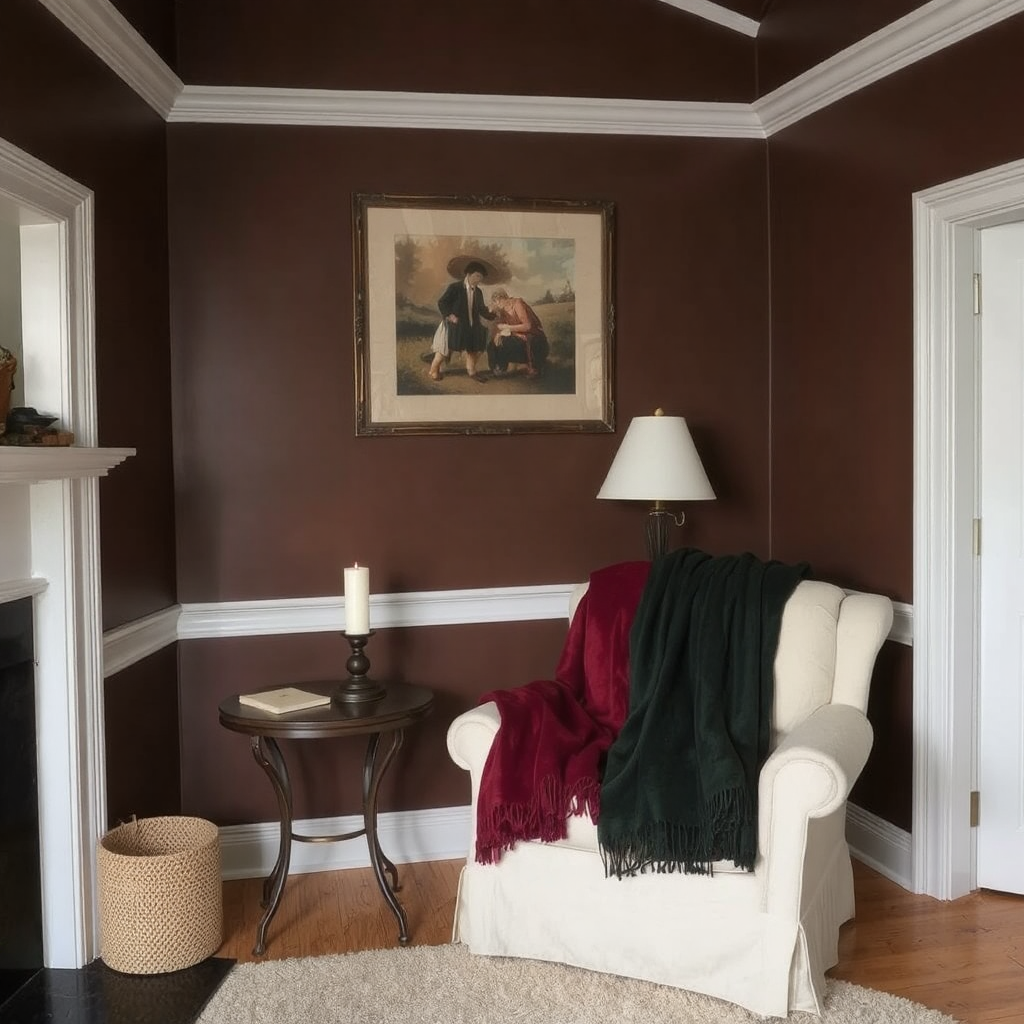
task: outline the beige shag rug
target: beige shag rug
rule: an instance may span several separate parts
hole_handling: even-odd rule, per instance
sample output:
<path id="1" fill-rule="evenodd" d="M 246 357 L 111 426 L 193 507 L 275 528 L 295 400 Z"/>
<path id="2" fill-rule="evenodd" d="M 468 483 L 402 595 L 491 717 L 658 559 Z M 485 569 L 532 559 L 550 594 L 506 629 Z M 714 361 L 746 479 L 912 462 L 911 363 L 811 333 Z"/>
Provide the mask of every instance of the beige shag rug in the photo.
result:
<path id="1" fill-rule="evenodd" d="M 236 965 L 207 1005 L 196 1024 L 505 1024 L 752 1024 L 766 1020 L 726 1002 L 663 986 L 538 961 L 472 956 L 462 944 L 435 947 L 425 946 Z M 953 1018 L 904 999 L 839 981 L 829 983 L 823 1024 L 953 1024 Z M 790 1017 L 805 1024 L 815 1024 L 817 1017 L 801 1012 Z"/>

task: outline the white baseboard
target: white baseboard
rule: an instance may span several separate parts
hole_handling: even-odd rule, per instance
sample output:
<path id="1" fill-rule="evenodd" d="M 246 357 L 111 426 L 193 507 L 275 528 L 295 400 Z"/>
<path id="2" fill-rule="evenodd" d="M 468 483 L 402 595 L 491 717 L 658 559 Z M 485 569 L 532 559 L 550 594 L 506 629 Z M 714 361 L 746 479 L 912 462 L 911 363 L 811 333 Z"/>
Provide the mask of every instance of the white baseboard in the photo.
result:
<path id="1" fill-rule="evenodd" d="M 913 863 L 911 834 L 875 815 L 853 804 L 848 804 L 846 835 L 852 856 L 885 877 L 909 891 L 913 891 Z"/>
<path id="2" fill-rule="evenodd" d="M 464 806 L 414 811 L 386 812 L 378 814 L 378 838 L 385 853 L 395 864 L 466 858 L 470 833 L 470 807 Z M 220 827 L 222 875 L 225 879 L 264 877 L 269 874 L 276 860 L 281 830 L 276 822 Z M 365 838 L 332 843 L 292 843 L 290 873 L 325 871 L 369 866 L 370 862 Z M 362 816 L 351 815 L 331 818 L 296 820 L 292 830 L 299 835 L 340 835 L 362 828 Z"/>

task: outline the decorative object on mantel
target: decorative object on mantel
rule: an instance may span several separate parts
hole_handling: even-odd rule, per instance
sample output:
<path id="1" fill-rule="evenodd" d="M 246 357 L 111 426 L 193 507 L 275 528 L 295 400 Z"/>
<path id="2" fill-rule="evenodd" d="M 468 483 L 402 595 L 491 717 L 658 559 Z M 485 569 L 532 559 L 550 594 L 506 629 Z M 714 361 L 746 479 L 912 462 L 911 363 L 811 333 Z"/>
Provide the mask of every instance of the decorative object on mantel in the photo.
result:
<path id="1" fill-rule="evenodd" d="M 0 435 L 0 444 L 26 446 L 71 446 L 74 442 L 74 433 L 50 426 L 57 420 L 56 416 L 39 413 L 34 407 L 18 407 L 11 410 L 6 417 L 6 431 Z"/>
<path id="2" fill-rule="evenodd" d="M 4 434 L 7 417 L 10 406 L 11 394 L 14 389 L 14 376 L 18 363 L 17 359 L 9 349 L 0 345 L 0 437 Z"/>
<path id="3" fill-rule="evenodd" d="M 668 523 L 670 519 L 680 528 L 684 521 L 684 513 L 674 514 L 664 506 L 669 501 L 711 500 L 716 497 L 704 470 L 684 418 L 667 415 L 659 407 L 653 416 L 635 417 L 628 428 L 597 497 L 601 499 L 642 500 L 654 502 L 649 511 L 646 529 L 648 557 L 652 560 L 666 553 Z"/>

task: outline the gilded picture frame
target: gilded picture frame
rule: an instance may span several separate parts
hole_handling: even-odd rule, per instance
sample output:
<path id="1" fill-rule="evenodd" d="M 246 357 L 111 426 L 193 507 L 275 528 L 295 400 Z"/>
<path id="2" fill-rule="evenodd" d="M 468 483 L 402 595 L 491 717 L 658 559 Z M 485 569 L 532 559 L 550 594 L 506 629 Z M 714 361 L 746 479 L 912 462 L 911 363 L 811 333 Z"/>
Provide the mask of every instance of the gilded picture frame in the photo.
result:
<path id="1" fill-rule="evenodd" d="M 353 195 L 356 416 L 356 436 L 428 434 L 596 433 L 614 431 L 614 205 L 604 201 L 511 198 L 502 196 L 418 196 L 358 193 Z"/>

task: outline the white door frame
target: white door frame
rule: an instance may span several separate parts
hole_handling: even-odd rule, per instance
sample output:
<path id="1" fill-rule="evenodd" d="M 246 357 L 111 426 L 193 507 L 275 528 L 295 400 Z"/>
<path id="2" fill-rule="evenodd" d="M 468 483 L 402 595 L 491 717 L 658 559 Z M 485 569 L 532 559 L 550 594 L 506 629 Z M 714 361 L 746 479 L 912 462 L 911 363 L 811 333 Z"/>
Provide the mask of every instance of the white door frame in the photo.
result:
<path id="1" fill-rule="evenodd" d="M 977 386 L 973 277 L 977 229 L 1024 218 L 1024 161 L 1018 161 L 937 186 L 913 195 L 915 348 L 914 479 L 913 883 L 915 891 L 941 899 L 954 899 L 975 888 L 974 839 L 969 823 L 970 796 L 976 771 L 975 739 L 976 631 L 977 589 L 972 527 L 977 505 Z"/>

